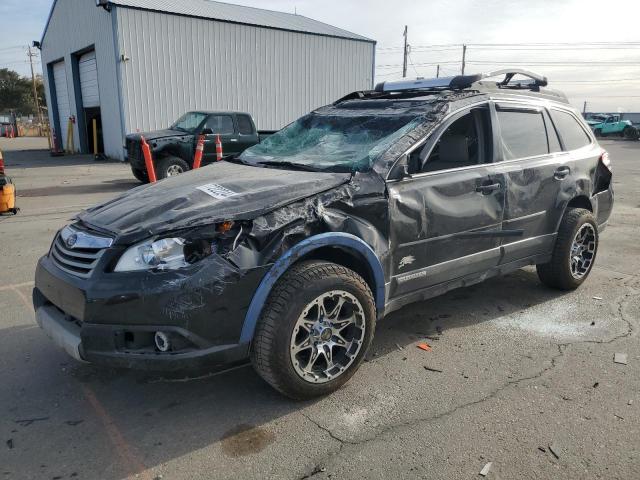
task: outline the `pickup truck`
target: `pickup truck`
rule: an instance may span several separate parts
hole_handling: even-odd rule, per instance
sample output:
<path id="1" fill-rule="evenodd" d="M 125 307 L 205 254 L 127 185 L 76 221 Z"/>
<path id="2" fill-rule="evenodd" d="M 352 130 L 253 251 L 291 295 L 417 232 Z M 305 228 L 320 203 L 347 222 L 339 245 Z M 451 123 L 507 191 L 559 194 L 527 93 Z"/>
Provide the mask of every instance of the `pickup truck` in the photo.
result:
<path id="1" fill-rule="evenodd" d="M 134 176 L 143 183 L 149 183 L 141 146 L 142 135 L 150 145 L 157 178 L 162 179 L 185 172 L 192 168 L 195 150 L 199 134 L 205 135 L 202 165 L 216 161 L 215 141 L 218 134 L 220 138 L 224 157 L 234 156 L 242 153 L 245 149 L 258 143 L 275 131 L 257 131 L 253 120 L 250 114 L 242 112 L 191 111 L 186 113 L 167 129 L 127 135 L 125 146 L 128 160 Z"/>
<path id="2" fill-rule="evenodd" d="M 586 121 L 597 137 L 605 137 L 609 135 L 617 135 L 629 139 L 634 139 L 638 138 L 638 129 L 628 120 L 622 120 L 619 115 L 599 115 L 593 115 Z"/>

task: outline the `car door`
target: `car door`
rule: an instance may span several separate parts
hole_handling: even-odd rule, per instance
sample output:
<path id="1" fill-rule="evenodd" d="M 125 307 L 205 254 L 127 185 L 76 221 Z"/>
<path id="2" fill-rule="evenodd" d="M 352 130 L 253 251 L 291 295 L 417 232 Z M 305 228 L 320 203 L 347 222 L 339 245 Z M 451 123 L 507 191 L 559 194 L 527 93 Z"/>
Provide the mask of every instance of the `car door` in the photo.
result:
<path id="1" fill-rule="evenodd" d="M 206 134 L 203 153 L 203 160 L 205 163 L 216 161 L 216 138 L 219 134 L 222 145 L 223 156 L 238 154 L 238 138 L 233 119 L 232 114 L 210 114 L 203 126 L 203 131 L 212 132 Z"/>
<path id="2" fill-rule="evenodd" d="M 248 114 L 236 114 L 236 124 L 238 135 L 238 143 L 237 148 L 239 152 L 245 151 L 245 149 L 258 143 L 259 139 L 258 134 L 252 119 Z"/>
<path id="3" fill-rule="evenodd" d="M 610 134 L 615 133 L 617 125 L 617 119 L 612 116 L 608 116 L 602 128 L 602 133 L 606 134 Z"/>
<path id="4" fill-rule="evenodd" d="M 390 298 L 401 296 L 496 266 L 499 262 L 501 226 L 505 199 L 505 175 L 494 172 L 493 157 L 493 133 L 488 103 L 458 112 L 446 122 L 423 144 L 416 147 L 407 157 L 409 175 L 388 184 L 390 208 L 391 272 Z"/>
<path id="5" fill-rule="evenodd" d="M 561 148 L 555 129 L 545 108 L 540 105 L 506 102 L 496 102 L 493 111 L 499 137 L 496 153 L 496 168 L 505 176 L 507 189 L 503 223 L 504 236 L 501 243 L 503 250 L 502 264 L 539 254 L 547 253 L 553 245 L 555 229 L 562 213 L 557 206 L 563 181 L 570 173 L 569 157 Z"/>

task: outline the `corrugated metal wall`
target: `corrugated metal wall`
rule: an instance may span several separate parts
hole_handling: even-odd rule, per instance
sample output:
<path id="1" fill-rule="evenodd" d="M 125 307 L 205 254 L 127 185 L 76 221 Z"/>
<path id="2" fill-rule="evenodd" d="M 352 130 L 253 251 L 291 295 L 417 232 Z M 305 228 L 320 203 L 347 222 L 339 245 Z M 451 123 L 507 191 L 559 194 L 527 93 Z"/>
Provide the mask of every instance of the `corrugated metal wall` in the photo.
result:
<path id="1" fill-rule="evenodd" d="M 116 7 L 119 52 L 130 58 L 121 64 L 122 90 L 125 113 L 125 127 L 128 132 L 166 127 L 186 111 L 194 109 L 239 110 L 251 113 L 260 129 L 278 129 L 310 110 L 333 101 L 342 95 L 355 90 L 372 88 L 374 43 L 292 32 Z"/>
<path id="2" fill-rule="evenodd" d="M 95 44 L 99 90 L 99 98 L 110 100 L 101 102 L 101 110 L 104 142 L 106 154 L 115 158 L 123 158 L 123 143 L 120 111 L 118 99 L 117 66 L 111 14 L 101 8 L 97 8 L 93 0 L 58 0 L 54 10 L 43 42 L 41 55 L 44 75 L 47 104 L 51 106 L 47 65 L 51 62 L 64 59 L 65 63 L 67 89 L 69 94 L 70 114 L 78 116 L 83 112 L 78 112 L 71 63 L 71 54 Z M 74 137 L 75 149 L 80 150 L 78 125 L 76 122 Z M 49 109 L 50 120 L 53 125 L 52 108 Z M 62 131 L 66 131 L 67 124 L 61 126 Z"/>

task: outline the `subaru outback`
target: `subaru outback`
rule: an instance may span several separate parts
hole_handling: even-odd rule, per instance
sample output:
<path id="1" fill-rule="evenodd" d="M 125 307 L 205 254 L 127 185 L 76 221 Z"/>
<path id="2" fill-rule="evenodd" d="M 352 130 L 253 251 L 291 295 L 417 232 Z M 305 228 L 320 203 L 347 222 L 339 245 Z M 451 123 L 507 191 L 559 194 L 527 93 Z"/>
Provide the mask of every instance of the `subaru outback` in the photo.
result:
<path id="1" fill-rule="evenodd" d="M 374 90 L 354 92 L 303 117 L 234 158 L 152 184 L 139 187 L 85 211 L 56 234 L 49 252 L 38 261 L 33 296 L 37 322 L 54 341 L 76 359 L 101 365 L 163 371 L 220 370 L 250 362 L 262 378 L 285 395 L 298 399 L 324 395 L 342 386 L 359 367 L 371 343 L 378 320 L 401 307 L 529 265 L 536 265 L 541 282 L 556 289 L 574 289 L 584 282 L 594 265 L 599 239 L 613 206 L 612 175 L 608 156 L 564 94 L 548 89 L 546 77 L 514 69 L 494 73 L 378 84 Z"/>

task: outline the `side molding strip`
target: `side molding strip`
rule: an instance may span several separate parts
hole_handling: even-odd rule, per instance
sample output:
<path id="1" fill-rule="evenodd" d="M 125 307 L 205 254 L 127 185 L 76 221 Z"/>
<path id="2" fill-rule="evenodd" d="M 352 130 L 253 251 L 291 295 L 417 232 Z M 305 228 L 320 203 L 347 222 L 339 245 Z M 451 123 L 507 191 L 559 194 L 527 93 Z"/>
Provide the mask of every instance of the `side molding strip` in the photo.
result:
<path id="1" fill-rule="evenodd" d="M 381 263 L 372 248 L 361 239 L 353 235 L 340 232 L 328 232 L 305 239 L 294 246 L 282 255 L 275 263 L 263 278 L 253 297 L 245 318 L 240 338 L 240 343 L 249 343 L 253 337 L 257 321 L 268 296 L 275 283 L 286 271 L 290 266 L 302 256 L 316 249 L 327 246 L 340 246 L 354 251 L 364 256 L 373 274 L 375 285 L 374 297 L 378 314 L 384 312 L 385 298 L 385 288 L 384 275 Z"/>

